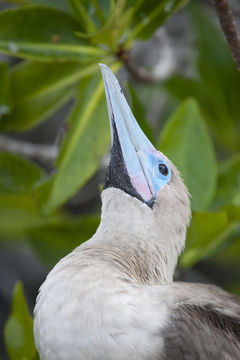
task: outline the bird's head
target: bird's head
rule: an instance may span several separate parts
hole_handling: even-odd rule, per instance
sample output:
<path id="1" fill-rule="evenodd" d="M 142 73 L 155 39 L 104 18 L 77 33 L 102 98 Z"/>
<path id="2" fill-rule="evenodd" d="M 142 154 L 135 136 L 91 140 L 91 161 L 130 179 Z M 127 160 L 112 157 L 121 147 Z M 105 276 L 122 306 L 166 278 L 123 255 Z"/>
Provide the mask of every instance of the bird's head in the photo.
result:
<path id="1" fill-rule="evenodd" d="M 142 131 L 132 113 L 124 96 L 121 88 L 116 78 L 110 69 L 105 65 L 100 64 L 103 76 L 110 122 L 112 143 L 111 144 L 111 154 L 110 163 L 107 172 L 105 184 L 103 193 L 117 189 L 114 194 L 108 196 L 108 204 L 111 197 L 113 203 L 122 202 L 117 198 L 128 199 L 125 203 L 125 212 L 129 217 L 132 225 L 131 228 L 134 228 L 134 223 L 145 219 L 146 229 L 148 219 L 152 227 L 156 225 L 158 235 L 162 231 L 182 233 L 181 249 L 185 240 L 185 233 L 190 217 L 190 207 L 189 194 L 177 169 L 167 157 L 155 148 Z M 124 211 L 124 209 L 119 209 L 115 211 Z"/>

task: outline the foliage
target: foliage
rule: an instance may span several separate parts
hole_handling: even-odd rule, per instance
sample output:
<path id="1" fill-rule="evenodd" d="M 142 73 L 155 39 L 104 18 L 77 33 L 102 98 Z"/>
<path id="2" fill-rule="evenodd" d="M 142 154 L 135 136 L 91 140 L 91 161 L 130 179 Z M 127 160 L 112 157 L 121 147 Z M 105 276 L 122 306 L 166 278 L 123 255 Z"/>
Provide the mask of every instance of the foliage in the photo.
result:
<path id="1" fill-rule="evenodd" d="M 161 133 L 161 139 L 159 147 L 163 152 L 167 154 L 181 171 L 186 184 L 192 197 L 192 210 L 199 210 L 206 209 L 213 199 L 216 185 L 216 161 L 213 146 L 198 105 L 195 99 L 186 99 L 176 112 L 168 119 L 167 123 Z"/>
<path id="2" fill-rule="evenodd" d="M 54 171 L 49 174 L 41 166 L 21 157 L 4 152 L 0 153 L 0 237 L 6 241 L 25 244 L 50 268 L 62 257 L 93 234 L 99 222 L 99 214 L 78 217 L 70 213 L 64 206 L 95 173 L 110 144 L 110 135 L 102 82 L 98 62 L 106 63 L 116 72 L 120 67 L 119 52 L 128 51 L 136 40 L 148 39 L 176 10 L 186 4 L 186 0 L 150 0 L 146 2 L 139 0 L 98 1 L 72 0 L 12 0 L 13 8 L 0 12 L 0 52 L 22 60 L 10 69 L 5 63 L 0 63 L 0 131 L 24 132 L 42 123 L 71 99 L 73 105 L 67 120 L 67 130 L 62 140 Z M 196 56 L 192 65 L 192 76 L 173 74 L 166 81 L 154 88 L 158 95 L 167 94 L 170 116 L 166 119 L 161 118 L 155 128 L 146 119 L 146 106 L 140 99 L 138 85 L 129 83 L 128 89 L 132 102 L 133 111 L 149 139 L 175 163 L 181 172 L 192 196 L 193 219 L 187 236 L 187 248 L 180 261 L 180 265 L 186 269 L 205 258 L 222 264 L 225 258 L 228 263 L 237 266 L 240 255 L 240 143 L 239 139 L 240 119 L 239 95 L 240 91 L 240 75 L 235 66 L 221 34 L 201 9 L 192 6 L 187 10 L 193 23 Z M 28 313 L 21 285 L 15 287 L 11 314 L 7 322 L 4 333 L 7 349 L 11 359 L 37 359 L 33 342 L 32 321 Z"/>
<path id="3" fill-rule="evenodd" d="M 28 311 L 27 305 L 24 297 L 23 288 L 20 282 L 15 285 L 13 295 L 12 308 L 10 316 L 5 326 L 4 333 L 5 342 L 9 353 L 11 357 L 11 359 L 16 360 L 24 359 L 29 360 L 37 360 L 38 358 L 37 353 L 35 348 L 33 332 L 33 321 Z"/>

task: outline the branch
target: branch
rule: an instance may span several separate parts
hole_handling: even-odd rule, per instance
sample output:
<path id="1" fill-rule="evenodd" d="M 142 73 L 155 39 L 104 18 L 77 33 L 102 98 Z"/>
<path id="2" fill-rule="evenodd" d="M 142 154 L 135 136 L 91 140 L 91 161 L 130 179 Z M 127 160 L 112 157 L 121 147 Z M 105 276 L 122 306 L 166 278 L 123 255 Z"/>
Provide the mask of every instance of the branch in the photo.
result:
<path id="1" fill-rule="evenodd" d="M 129 52 L 124 50 L 125 49 L 120 49 L 118 53 L 117 54 L 118 58 L 122 61 L 127 69 L 134 77 L 138 81 L 150 84 L 154 84 L 159 82 L 162 80 L 162 76 L 157 76 L 143 68 L 144 67 L 139 67 L 134 61 Z"/>
<path id="2" fill-rule="evenodd" d="M 36 144 L 31 143 L 23 141 L 12 139 L 6 136 L 0 136 L 0 150 L 1 150 L 20 155 L 30 158 L 36 159 L 41 161 L 52 162 L 56 159 L 58 152 L 58 147 L 54 145 Z"/>
<path id="3" fill-rule="evenodd" d="M 215 2 L 217 12 L 221 26 L 226 38 L 229 47 L 232 53 L 232 55 L 237 65 L 238 70 L 240 71 L 240 35 L 236 26 L 236 24 L 233 17 L 232 12 L 229 6 L 229 1 L 227 0 L 214 0 Z"/>

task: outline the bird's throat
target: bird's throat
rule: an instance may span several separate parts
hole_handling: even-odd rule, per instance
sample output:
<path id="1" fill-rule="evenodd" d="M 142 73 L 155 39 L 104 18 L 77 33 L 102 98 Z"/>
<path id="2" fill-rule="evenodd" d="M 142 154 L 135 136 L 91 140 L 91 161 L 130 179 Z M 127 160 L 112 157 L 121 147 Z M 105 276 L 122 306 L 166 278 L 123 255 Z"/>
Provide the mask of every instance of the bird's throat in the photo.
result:
<path id="1" fill-rule="evenodd" d="M 85 247 L 91 251 L 94 256 L 98 256 L 114 271 L 121 273 L 123 278 L 135 283 L 152 285 L 157 284 L 164 284 L 172 282 L 175 267 L 180 250 L 174 245 L 178 239 L 174 239 L 174 233 L 165 228 L 164 223 L 160 229 L 154 218 L 153 210 L 135 198 L 122 192 L 120 189 L 110 189 L 104 191 L 102 198 L 103 202 L 101 223 L 96 233 L 92 239 L 86 243 Z"/>

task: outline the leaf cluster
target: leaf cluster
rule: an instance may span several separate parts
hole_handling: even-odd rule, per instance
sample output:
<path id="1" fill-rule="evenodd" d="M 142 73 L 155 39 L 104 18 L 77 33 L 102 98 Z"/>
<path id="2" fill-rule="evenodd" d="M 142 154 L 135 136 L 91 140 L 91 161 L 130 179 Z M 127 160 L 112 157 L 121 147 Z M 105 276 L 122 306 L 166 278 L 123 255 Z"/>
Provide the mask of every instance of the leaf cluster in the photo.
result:
<path id="1" fill-rule="evenodd" d="M 28 245 L 49 268 L 62 257 L 91 236 L 99 224 L 99 214 L 84 216 L 74 216 L 63 207 L 96 172 L 110 145 L 110 135 L 103 86 L 97 62 L 102 62 L 110 66 L 115 73 L 120 67 L 119 52 L 129 51 L 135 41 L 148 39 L 176 10 L 186 4 L 186 0 L 129 0 L 90 0 L 11 0 L 13 8 L 0 12 L 0 52 L 21 59 L 16 65 L 10 68 L 4 63 L 0 63 L 0 132 L 25 132 L 43 122 L 70 100 L 73 105 L 67 117 L 65 131 L 53 171 L 49 174 L 40 165 L 22 157 L 5 152 L 0 152 L 0 238 L 13 243 Z M 240 116 L 239 98 L 240 88 L 240 75 L 237 71 L 220 33 L 200 8 L 192 6 L 187 10 L 192 21 L 195 35 L 195 57 L 192 62 L 192 77 L 174 73 L 163 83 L 145 89 L 145 93 L 155 92 L 158 97 L 167 96 L 167 109 L 154 126 L 147 121 L 147 104 L 141 97 L 139 84 L 129 84 L 128 90 L 133 112 L 149 139 L 177 165 L 192 196 L 193 219 L 187 235 L 187 248 L 180 260 L 180 265 L 185 268 L 190 267 L 203 259 L 211 259 L 219 264 L 239 264 L 240 250 L 240 144 L 239 140 Z M 32 332 L 32 321 L 28 313 L 21 285 L 15 287 L 11 315 L 6 325 L 4 334 L 8 353 L 12 359 L 37 359 Z"/>

